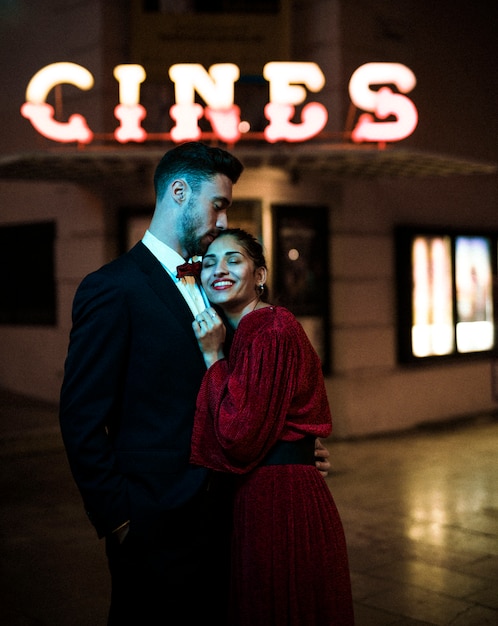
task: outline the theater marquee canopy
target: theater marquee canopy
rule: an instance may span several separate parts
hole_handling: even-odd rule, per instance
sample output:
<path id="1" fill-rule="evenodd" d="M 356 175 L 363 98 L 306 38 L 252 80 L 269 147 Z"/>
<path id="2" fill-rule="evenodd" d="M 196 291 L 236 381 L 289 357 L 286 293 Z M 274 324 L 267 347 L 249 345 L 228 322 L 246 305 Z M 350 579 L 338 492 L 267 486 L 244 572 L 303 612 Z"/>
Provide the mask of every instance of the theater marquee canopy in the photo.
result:
<path id="1" fill-rule="evenodd" d="M 246 147 L 240 145 L 231 150 L 244 164 L 246 168 L 277 168 L 288 172 L 291 177 L 312 172 L 330 179 L 341 180 L 355 178 L 443 177 L 457 175 L 487 175 L 498 173 L 498 164 L 480 162 L 444 155 L 402 149 L 398 146 L 381 150 L 374 147 L 348 146 L 316 146 L 308 145 L 294 146 L 272 146 Z M 124 180 L 142 180 L 151 176 L 159 160 L 166 150 L 175 145 L 171 144 L 160 148 L 121 147 L 114 149 L 62 149 L 23 153 L 0 157 L 0 180 L 64 181 L 82 184 L 115 183 L 122 184 Z"/>

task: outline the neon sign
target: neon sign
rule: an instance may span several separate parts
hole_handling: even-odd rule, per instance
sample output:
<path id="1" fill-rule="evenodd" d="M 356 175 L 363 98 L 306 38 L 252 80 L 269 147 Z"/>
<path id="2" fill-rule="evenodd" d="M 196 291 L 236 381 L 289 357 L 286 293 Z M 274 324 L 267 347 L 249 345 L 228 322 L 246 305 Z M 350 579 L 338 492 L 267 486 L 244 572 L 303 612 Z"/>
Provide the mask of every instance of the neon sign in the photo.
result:
<path id="1" fill-rule="evenodd" d="M 238 66 L 230 63 L 214 64 L 207 71 L 200 63 L 173 64 L 169 69 L 169 77 L 174 84 L 175 103 L 168 112 L 175 123 L 171 130 L 171 139 L 175 142 L 200 139 L 201 131 L 198 122 L 204 116 L 210 123 L 216 137 L 227 143 L 236 143 L 248 128 L 247 122 L 241 121 L 241 110 L 234 102 L 234 86 L 240 75 Z M 352 75 L 348 88 L 351 100 L 359 109 L 371 112 L 361 114 L 350 136 L 354 142 L 377 142 L 398 141 L 412 134 L 418 122 L 417 109 L 411 100 L 404 95 L 416 86 L 415 76 L 409 68 L 397 63 L 368 63 L 359 67 Z M 292 122 L 297 106 L 304 103 L 308 92 L 318 93 L 325 84 L 325 78 L 319 66 L 312 62 L 268 62 L 263 69 L 263 75 L 269 84 L 269 100 L 263 111 L 269 123 L 264 130 L 264 139 L 271 144 L 278 141 L 303 142 L 319 135 L 329 119 L 327 109 L 320 103 L 308 102 L 301 109 L 301 122 Z M 64 83 L 71 84 L 82 90 L 92 89 L 94 82 L 92 74 L 85 68 L 74 63 L 62 62 L 43 67 L 31 79 L 26 90 L 26 101 L 21 108 L 21 113 L 42 136 L 58 142 L 75 142 L 86 144 L 93 141 L 94 135 L 83 116 L 73 113 L 66 122 L 56 121 L 54 108 L 45 101 L 52 88 Z M 140 85 L 146 78 L 145 68 L 136 64 L 116 65 L 113 74 L 119 86 L 119 103 L 113 111 L 119 125 L 114 132 L 114 139 L 121 143 L 147 141 L 148 135 L 140 123 L 146 116 L 146 110 L 140 103 Z M 205 108 L 194 101 L 196 92 L 205 101 Z M 394 92 L 389 85 L 394 85 L 400 93 Z M 380 121 L 392 117 L 395 121 Z"/>
<path id="2" fill-rule="evenodd" d="M 416 86 L 416 78 L 412 71 L 404 65 L 393 63 L 367 63 L 356 70 L 351 77 L 349 85 L 349 93 L 352 101 L 358 108 L 375 112 L 376 118 L 385 119 L 393 114 L 397 121 L 377 123 L 371 114 L 361 114 L 352 134 L 353 141 L 397 141 L 403 139 L 412 134 L 418 122 L 418 114 L 415 105 L 403 94 L 410 91 Z M 371 90 L 370 86 L 374 84 L 388 84 L 393 83 L 402 94 L 395 93 L 389 87 L 385 86 L 376 91 Z"/>

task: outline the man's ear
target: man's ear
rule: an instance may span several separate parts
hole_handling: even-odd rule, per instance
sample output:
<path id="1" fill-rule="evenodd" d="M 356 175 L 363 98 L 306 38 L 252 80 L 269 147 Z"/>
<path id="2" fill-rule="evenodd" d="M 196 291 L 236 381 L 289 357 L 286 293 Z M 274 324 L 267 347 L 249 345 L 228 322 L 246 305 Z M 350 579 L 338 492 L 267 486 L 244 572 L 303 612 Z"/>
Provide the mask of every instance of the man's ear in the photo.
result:
<path id="1" fill-rule="evenodd" d="M 187 182 L 183 179 L 177 179 L 172 182 L 170 187 L 173 198 L 177 203 L 181 204 L 187 199 L 188 193 L 189 188 Z"/>

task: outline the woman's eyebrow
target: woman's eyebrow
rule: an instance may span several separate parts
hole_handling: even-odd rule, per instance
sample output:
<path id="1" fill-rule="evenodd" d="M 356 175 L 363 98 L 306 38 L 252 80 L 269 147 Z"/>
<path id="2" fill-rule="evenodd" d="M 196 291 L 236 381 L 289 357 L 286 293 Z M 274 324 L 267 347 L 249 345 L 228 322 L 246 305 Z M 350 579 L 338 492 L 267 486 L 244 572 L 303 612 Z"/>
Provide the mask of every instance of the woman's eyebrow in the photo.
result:
<path id="1" fill-rule="evenodd" d="M 222 256 L 229 256 L 235 254 L 237 254 L 241 256 L 244 256 L 242 252 L 241 252 L 237 250 L 230 251 L 231 250 L 224 252 Z M 210 258 L 216 258 L 216 255 L 213 253 L 208 253 L 203 256 L 203 259 Z"/>

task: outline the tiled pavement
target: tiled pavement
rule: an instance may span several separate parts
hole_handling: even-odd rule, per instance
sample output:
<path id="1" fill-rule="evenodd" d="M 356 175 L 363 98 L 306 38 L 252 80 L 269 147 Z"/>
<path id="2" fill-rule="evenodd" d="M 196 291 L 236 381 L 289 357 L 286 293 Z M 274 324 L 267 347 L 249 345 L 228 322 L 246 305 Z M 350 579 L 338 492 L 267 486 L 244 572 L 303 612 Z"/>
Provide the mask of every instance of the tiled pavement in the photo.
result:
<path id="1" fill-rule="evenodd" d="M 357 626 L 418 625 L 485 626 L 498 624 L 498 419 L 490 415 L 479 419 L 401 434 L 350 441 L 329 440 L 333 470 L 327 479 L 343 519 L 349 550 Z M 0 392 L 0 624 L 7 626 L 105 626 L 109 591 L 109 583 L 104 548 L 84 515 L 81 501 L 69 472 L 58 429 L 56 406 Z"/>

